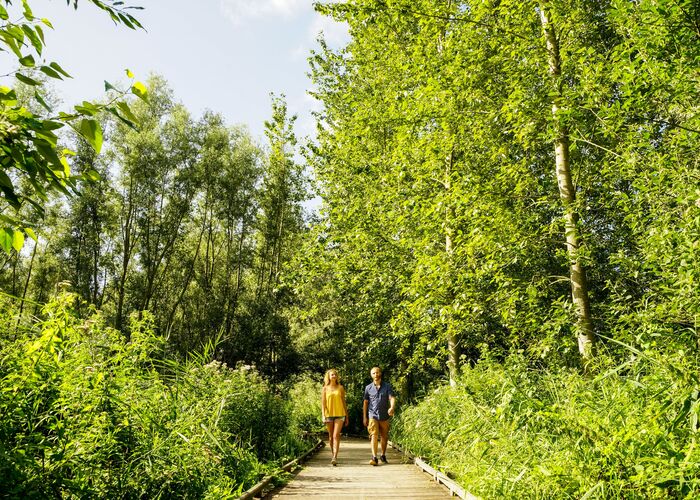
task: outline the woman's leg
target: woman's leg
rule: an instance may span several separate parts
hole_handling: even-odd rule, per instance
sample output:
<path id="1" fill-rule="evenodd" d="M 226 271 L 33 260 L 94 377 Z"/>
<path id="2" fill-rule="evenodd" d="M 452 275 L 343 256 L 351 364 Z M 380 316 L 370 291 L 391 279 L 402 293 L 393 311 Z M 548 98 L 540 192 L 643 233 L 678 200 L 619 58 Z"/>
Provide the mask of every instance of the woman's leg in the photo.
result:
<path id="1" fill-rule="evenodd" d="M 334 448 L 332 449 L 334 458 L 337 458 L 340 443 L 341 433 L 344 422 L 342 419 L 337 419 L 333 421 L 334 427 Z"/>
<path id="2" fill-rule="evenodd" d="M 334 422 L 336 421 L 330 421 L 325 423 L 325 424 L 327 428 L 329 440 L 329 446 L 332 453 L 333 453 L 334 447 Z"/>

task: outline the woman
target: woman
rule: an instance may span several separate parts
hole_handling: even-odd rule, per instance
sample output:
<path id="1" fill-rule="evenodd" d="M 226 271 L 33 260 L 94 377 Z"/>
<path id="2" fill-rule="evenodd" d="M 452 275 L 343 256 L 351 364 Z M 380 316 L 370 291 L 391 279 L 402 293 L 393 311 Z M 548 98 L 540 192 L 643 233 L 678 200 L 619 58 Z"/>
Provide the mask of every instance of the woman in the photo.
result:
<path id="1" fill-rule="evenodd" d="M 337 370 L 333 369 L 329 369 L 324 376 L 324 384 L 321 397 L 322 417 L 328 431 L 329 441 L 332 454 L 331 465 L 336 466 L 341 434 L 343 425 L 347 426 L 349 421 L 346 400 L 345 390 L 340 381 Z"/>

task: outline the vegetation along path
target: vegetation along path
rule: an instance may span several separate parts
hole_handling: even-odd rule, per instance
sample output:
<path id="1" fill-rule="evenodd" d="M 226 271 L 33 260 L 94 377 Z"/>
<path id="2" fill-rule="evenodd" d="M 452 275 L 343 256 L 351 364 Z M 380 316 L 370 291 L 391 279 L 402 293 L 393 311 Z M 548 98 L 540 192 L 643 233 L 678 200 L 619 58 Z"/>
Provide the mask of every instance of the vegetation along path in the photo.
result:
<path id="1" fill-rule="evenodd" d="M 330 466 L 331 454 L 328 445 L 305 464 L 304 469 L 288 484 L 282 490 L 274 492 L 268 498 L 344 498 L 362 499 L 366 498 L 379 499 L 387 498 L 438 499 L 450 498 L 449 492 L 442 486 L 434 482 L 423 472 L 405 459 L 402 455 L 392 449 L 387 450 L 388 463 L 373 467 L 368 464 L 370 456 L 368 440 L 355 438 L 344 438 L 341 444 L 338 466 Z"/>

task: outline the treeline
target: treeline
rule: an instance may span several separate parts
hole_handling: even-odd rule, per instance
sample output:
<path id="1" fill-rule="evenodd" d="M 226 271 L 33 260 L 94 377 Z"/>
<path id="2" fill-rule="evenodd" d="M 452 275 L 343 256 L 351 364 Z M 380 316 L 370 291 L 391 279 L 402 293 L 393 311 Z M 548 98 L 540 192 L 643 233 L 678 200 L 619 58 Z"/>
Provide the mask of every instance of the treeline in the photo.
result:
<path id="1" fill-rule="evenodd" d="M 271 119 L 265 124 L 266 146 L 256 144 L 245 128 L 227 125 L 221 116 L 209 111 L 197 120 L 178 102 L 163 78 L 153 76 L 148 83 L 148 100 L 130 103 L 138 129 L 112 117 L 102 117 L 105 144 L 99 157 L 81 137 L 66 138 L 68 148 L 73 150 L 72 171 L 94 179 L 81 185 L 79 196 L 53 199 L 44 218 L 38 218 L 27 203 L 23 217 L 32 221 L 39 239 L 35 242 L 28 239 L 22 252 L 13 251 L 0 257 L 0 290 L 22 300 L 21 320 L 30 324 L 60 285 L 77 293 L 76 315 L 90 315 L 95 307 L 103 312 L 108 324 L 130 338 L 129 316 L 149 310 L 155 319 L 154 329 L 167 340 L 171 353 L 182 355 L 197 350 L 215 337 L 221 339 L 216 358 L 231 365 L 252 363 L 263 373 L 279 381 L 296 363 L 284 309 L 289 293 L 280 280 L 282 266 L 287 262 L 304 225 L 302 203 L 308 197 L 302 166 L 294 160 L 296 140 L 292 130 L 295 117 L 288 114 L 283 98 L 272 97 Z"/>
<path id="2" fill-rule="evenodd" d="M 407 397 L 447 374 L 454 384 L 462 366 L 522 352 L 533 368 L 573 367 L 594 372 L 597 363 L 617 362 L 632 355 L 627 346 L 685 353 L 694 359 L 698 353 L 700 202 L 698 83 L 697 61 L 700 54 L 697 7 L 693 2 L 657 0 L 585 2 L 569 1 L 355 0 L 317 7 L 350 27 L 351 43 L 339 51 L 323 46 L 310 60 L 320 103 L 318 139 L 308 153 L 323 196 L 322 217 L 297 264 L 302 338 L 318 358 L 343 363 L 348 371 L 378 363 L 388 367 Z"/>

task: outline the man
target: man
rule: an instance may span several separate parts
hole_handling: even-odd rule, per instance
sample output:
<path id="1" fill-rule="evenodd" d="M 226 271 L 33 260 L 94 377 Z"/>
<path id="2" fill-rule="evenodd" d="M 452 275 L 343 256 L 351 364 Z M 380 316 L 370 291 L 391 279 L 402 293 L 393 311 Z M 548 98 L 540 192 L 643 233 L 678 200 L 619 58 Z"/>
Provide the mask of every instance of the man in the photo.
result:
<path id="1" fill-rule="evenodd" d="M 389 424 L 390 417 L 394 415 L 395 402 L 396 400 L 391 385 L 382 381 L 382 370 L 378 367 L 373 367 L 370 372 L 373 382 L 366 386 L 364 393 L 363 412 L 363 424 L 367 427 L 371 442 L 372 454 L 372 458 L 369 463 L 374 466 L 378 465 L 379 461 L 377 457 L 378 442 L 378 438 L 381 437 L 381 462 L 387 463 L 386 454 L 386 450 L 388 442 Z"/>

